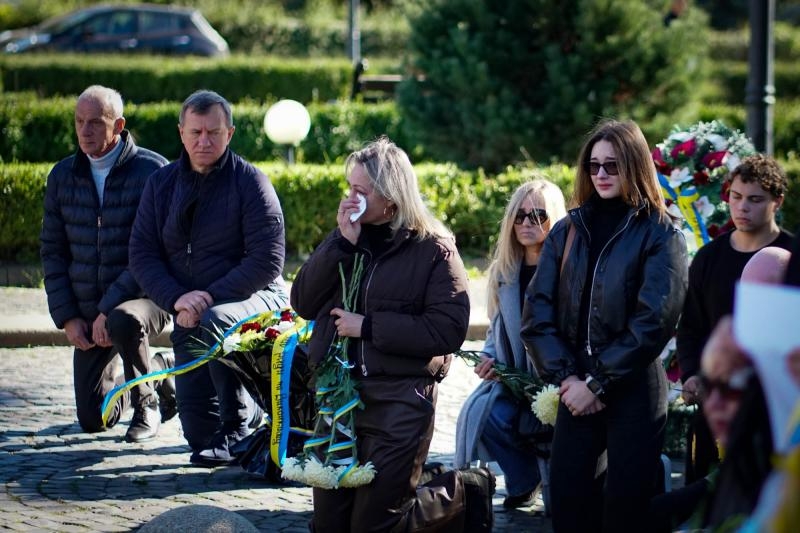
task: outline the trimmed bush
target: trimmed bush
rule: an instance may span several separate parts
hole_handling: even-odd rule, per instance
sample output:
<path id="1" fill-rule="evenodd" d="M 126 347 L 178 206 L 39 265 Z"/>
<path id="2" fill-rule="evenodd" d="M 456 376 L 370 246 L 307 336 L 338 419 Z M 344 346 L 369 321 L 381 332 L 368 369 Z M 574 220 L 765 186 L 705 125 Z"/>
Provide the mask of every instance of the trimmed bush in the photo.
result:
<path id="1" fill-rule="evenodd" d="M 511 193 L 521 181 L 537 174 L 548 176 L 569 194 L 571 190 L 571 170 L 565 165 L 556 165 L 539 169 L 529 167 L 509 168 L 501 175 L 490 177 L 481 172 L 461 171 L 453 164 L 421 164 L 416 166 L 421 189 L 431 210 L 449 226 L 456 236 L 459 246 L 464 253 L 485 256 L 498 230 L 504 207 Z M 347 188 L 343 165 L 289 165 L 278 163 L 257 163 L 259 167 L 269 175 L 280 198 L 286 219 L 287 251 L 291 254 L 308 254 L 336 224 L 335 214 Z M 38 243 L 46 178 L 52 167 L 52 163 L 0 165 L 0 199 L 6 207 L 0 214 L 0 260 L 29 261 L 38 257 Z"/>
<path id="2" fill-rule="evenodd" d="M 31 93 L 10 93 L 0 95 L 0 161 L 56 161 L 77 150 L 73 121 L 75 98 L 38 99 Z M 405 135 L 400 117 L 394 104 L 390 103 L 372 105 L 346 101 L 331 103 L 315 103 L 308 106 L 313 129 L 297 149 L 297 160 L 312 163 L 324 163 L 340 161 L 350 152 L 360 147 L 363 142 L 374 138 L 381 134 L 387 134 L 401 146 L 413 147 L 411 139 Z M 177 159 L 181 148 L 177 125 L 181 103 L 176 101 L 125 106 L 126 125 L 140 145 L 157 150 L 169 159 Z M 243 103 L 232 106 L 236 130 L 232 142 L 232 148 L 246 158 L 253 161 L 280 160 L 286 156 L 285 148 L 274 145 L 263 132 L 263 121 L 268 104 Z"/>
<path id="3" fill-rule="evenodd" d="M 351 63 L 344 58 L 310 59 L 236 56 L 221 59 L 142 56 L 57 54 L 33 54 L 11 55 L 0 55 L 0 73 L 4 92 L 32 91 L 43 97 L 77 95 L 91 84 L 105 85 L 119 90 L 128 102 L 182 101 L 195 90 L 204 88 L 217 91 L 232 102 L 247 100 L 263 101 L 290 98 L 304 103 L 330 100 L 348 95 L 351 87 L 353 69 Z"/>
<path id="4" fill-rule="evenodd" d="M 715 98 L 722 98 L 724 103 L 737 104 L 744 103 L 748 74 L 748 65 L 746 61 L 725 61 L 721 60 L 712 63 L 709 67 L 709 78 L 717 89 L 714 93 Z M 780 98 L 788 98 L 792 99 L 800 97 L 800 65 L 795 61 L 775 61 L 774 69 L 775 97 Z"/>

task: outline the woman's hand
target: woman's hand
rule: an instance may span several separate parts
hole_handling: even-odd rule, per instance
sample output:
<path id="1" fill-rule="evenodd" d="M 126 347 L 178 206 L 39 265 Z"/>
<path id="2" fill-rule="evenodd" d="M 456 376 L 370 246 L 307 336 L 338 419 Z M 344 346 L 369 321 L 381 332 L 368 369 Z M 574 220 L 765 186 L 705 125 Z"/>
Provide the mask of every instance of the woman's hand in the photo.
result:
<path id="1" fill-rule="evenodd" d="M 330 315 L 339 317 L 334 322 L 337 328 L 337 332 L 340 336 L 357 338 L 361 338 L 361 332 L 364 316 L 356 313 L 348 312 L 340 308 L 335 308 L 330 311 Z"/>
<path id="2" fill-rule="evenodd" d="M 587 386 L 585 382 L 576 378 L 568 382 L 565 380 L 562 384 L 561 391 L 561 400 L 568 408 L 573 416 L 581 416 L 587 414 L 592 414 L 603 409 L 605 406 Z"/>
<path id="3" fill-rule="evenodd" d="M 474 371 L 481 379 L 486 380 L 491 380 L 498 381 L 499 379 L 496 374 L 494 367 L 495 359 L 487 356 L 481 355 L 481 362 L 475 366 Z"/>
<path id="4" fill-rule="evenodd" d="M 337 218 L 338 226 L 343 237 L 347 239 L 351 244 L 356 245 L 359 236 L 361 231 L 361 224 L 359 220 L 352 222 L 350 220 L 350 215 L 359 211 L 359 199 L 348 197 L 341 201 L 338 209 Z"/>

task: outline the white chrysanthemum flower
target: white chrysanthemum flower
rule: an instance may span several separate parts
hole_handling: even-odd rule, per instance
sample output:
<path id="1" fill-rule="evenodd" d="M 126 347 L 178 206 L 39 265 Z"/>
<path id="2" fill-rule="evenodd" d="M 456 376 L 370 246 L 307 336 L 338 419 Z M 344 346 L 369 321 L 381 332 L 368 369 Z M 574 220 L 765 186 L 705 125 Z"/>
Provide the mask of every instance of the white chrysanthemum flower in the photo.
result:
<path id="1" fill-rule="evenodd" d="M 670 356 L 672 352 L 676 351 L 676 337 L 673 335 L 665 346 L 660 355 L 660 359 L 663 360 Z"/>
<path id="2" fill-rule="evenodd" d="M 676 188 L 680 187 L 684 183 L 688 181 L 692 180 L 692 174 L 687 167 L 681 167 L 683 168 L 675 169 L 672 171 L 668 180 L 671 187 Z"/>
<path id="3" fill-rule="evenodd" d="M 294 322 L 288 321 L 281 321 L 275 326 L 274 327 L 281 333 L 283 333 L 291 329 L 295 326 Z"/>
<path id="4" fill-rule="evenodd" d="M 728 145 L 728 139 L 718 134 L 712 133 L 707 136 L 706 139 L 709 143 L 713 145 L 715 151 L 723 151 L 727 149 Z"/>
<path id="5" fill-rule="evenodd" d="M 304 468 L 304 461 L 295 457 L 290 457 L 285 460 L 283 465 L 281 474 L 283 479 L 305 483 L 306 479 Z"/>
<path id="6" fill-rule="evenodd" d="M 714 214 L 716 208 L 714 204 L 710 202 L 709 198 L 707 196 L 703 196 L 694 202 L 694 205 L 703 219 L 707 219 Z"/>
<path id="7" fill-rule="evenodd" d="M 740 157 L 734 153 L 729 153 L 729 154 L 725 161 L 725 165 L 729 170 L 733 170 L 740 165 L 741 161 Z"/>
<path id="8" fill-rule="evenodd" d="M 376 472 L 374 466 L 371 462 L 367 462 L 365 465 L 355 468 L 340 480 L 340 487 L 357 487 L 367 485 L 374 479 Z M 339 467 L 343 469 L 347 467 Z"/>
<path id="9" fill-rule="evenodd" d="M 223 343 L 223 353 L 227 354 L 238 350 L 240 346 L 241 336 L 239 333 L 235 333 L 224 338 Z"/>
<path id="10" fill-rule="evenodd" d="M 313 456 L 306 461 L 305 470 L 305 483 L 311 486 L 326 489 L 334 489 L 338 487 L 338 476 L 334 466 L 324 466 Z"/>
<path id="11" fill-rule="evenodd" d="M 692 138 L 692 133 L 686 132 L 677 132 L 669 135 L 667 139 L 676 141 L 679 143 L 684 142 Z"/>
<path id="12" fill-rule="evenodd" d="M 553 385 L 547 385 L 536 394 L 531 404 L 531 408 L 533 412 L 540 421 L 545 424 L 551 425 L 555 424 L 560 398 L 558 392 L 558 388 Z"/>

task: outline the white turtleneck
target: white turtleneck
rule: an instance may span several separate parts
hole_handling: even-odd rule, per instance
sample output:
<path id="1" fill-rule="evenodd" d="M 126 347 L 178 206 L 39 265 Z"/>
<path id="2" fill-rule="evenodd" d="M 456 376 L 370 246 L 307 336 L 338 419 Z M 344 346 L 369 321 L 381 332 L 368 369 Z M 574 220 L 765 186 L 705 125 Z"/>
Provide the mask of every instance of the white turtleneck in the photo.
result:
<path id="1" fill-rule="evenodd" d="M 121 138 L 118 137 L 117 143 L 109 152 L 102 156 L 96 158 L 89 156 L 89 160 L 92 174 L 98 194 L 101 207 L 103 202 L 105 182 L 107 177 L 118 158 L 123 146 L 123 142 L 121 142 Z"/>

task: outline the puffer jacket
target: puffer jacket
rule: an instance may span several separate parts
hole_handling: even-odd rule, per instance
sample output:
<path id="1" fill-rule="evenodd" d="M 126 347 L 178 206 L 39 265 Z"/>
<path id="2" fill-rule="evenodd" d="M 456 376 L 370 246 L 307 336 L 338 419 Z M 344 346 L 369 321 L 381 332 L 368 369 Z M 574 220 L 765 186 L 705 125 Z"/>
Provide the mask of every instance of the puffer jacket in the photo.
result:
<path id="1" fill-rule="evenodd" d="M 361 379 L 380 376 L 431 376 L 441 380 L 446 375 L 453 351 L 460 348 L 466 337 L 469 319 L 468 282 L 463 264 L 452 240 L 432 239 L 417 240 L 410 230 L 397 230 L 390 249 L 378 257 L 373 257 L 361 238 L 355 248 L 336 229 L 319 245 L 300 270 L 292 286 L 291 304 L 301 317 L 316 320 L 309 348 L 311 366 L 316 365 L 325 355 L 336 333 L 335 317 L 330 315 L 331 308 L 342 307 L 342 292 L 339 271 L 340 262 L 349 280 L 356 251 L 364 254 L 364 272 L 361 282 L 356 312 L 371 317 L 371 339 L 360 338 L 351 343 L 350 361 L 356 364 L 354 371 Z"/>
<path id="2" fill-rule="evenodd" d="M 128 131 L 121 132 L 122 151 L 106 178 L 102 208 L 92 175 L 88 157 L 80 150 L 56 164 L 49 174 L 46 187 L 40 249 L 50 313 L 56 326 L 61 329 L 68 320 L 79 317 L 92 322 L 100 312 L 107 314 L 122 302 L 143 296 L 142 291 L 128 269 L 128 241 L 142 192 L 149 175 L 166 164 L 167 160 L 157 153 L 137 146 Z"/>
<path id="3" fill-rule="evenodd" d="M 191 169 L 188 155 L 184 149 L 179 159 L 156 172 L 147 183 L 131 236 L 130 247 L 131 271 L 152 300 L 165 310 L 175 313 L 174 304 L 180 296 L 192 290 L 204 290 L 211 294 L 215 302 L 243 300 L 277 282 L 281 284 L 285 253 L 284 219 L 277 195 L 266 175 L 228 148 L 208 175 L 201 175 Z"/>
<path id="4" fill-rule="evenodd" d="M 583 352 L 591 363 L 588 371 L 609 392 L 614 384 L 640 373 L 658 356 L 674 331 L 683 303 L 687 286 L 688 264 L 685 236 L 670 223 L 659 220 L 657 212 L 649 215 L 644 207 L 630 209 L 600 254 L 593 273 L 591 286 L 586 287 L 589 254 L 588 205 L 569 210 L 569 216 L 557 223 L 546 239 L 535 277 L 527 289 L 522 332 L 523 341 L 542 379 L 556 385 L 570 375 L 578 375 L 576 359 Z M 591 291 L 588 309 L 587 331 L 578 331 L 582 295 L 585 290 Z M 570 225 L 576 228 L 573 244 L 560 274 L 561 262 Z M 579 346 L 579 339 L 587 342 Z"/>

